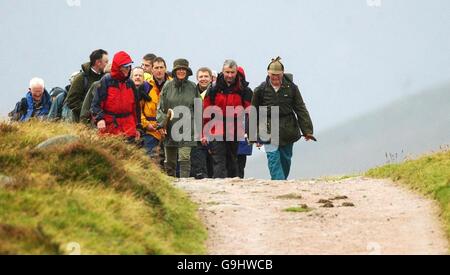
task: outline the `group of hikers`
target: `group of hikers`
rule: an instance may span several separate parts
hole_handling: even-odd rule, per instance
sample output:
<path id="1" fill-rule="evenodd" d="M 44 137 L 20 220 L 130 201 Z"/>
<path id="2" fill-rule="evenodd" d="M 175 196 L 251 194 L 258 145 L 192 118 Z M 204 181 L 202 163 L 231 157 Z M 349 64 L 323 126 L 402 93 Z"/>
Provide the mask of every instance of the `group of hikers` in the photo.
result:
<path id="1" fill-rule="evenodd" d="M 197 179 L 214 178 L 244 177 L 247 156 L 251 155 L 253 146 L 266 147 L 268 165 L 272 180 L 286 180 L 289 176 L 294 143 L 304 137 L 307 141 L 314 140 L 312 122 L 298 87 L 293 81 L 292 75 L 286 73 L 279 57 L 272 59 L 267 68 L 267 78 L 254 91 L 249 87 L 244 70 L 233 60 L 226 60 L 219 75 L 208 67 L 202 67 L 196 71 L 197 84 L 188 79 L 194 74 L 187 59 L 178 59 L 174 61 L 172 70 L 168 71 L 167 65 L 164 59 L 153 54 L 144 55 L 141 66 L 134 67 L 130 55 L 123 51 L 116 53 L 110 64 L 107 50 L 98 49 L 91 53 L 89 62 L 82 65 L 81 71 L 71 74 L 69 85 L 64 88 L 55 87 L 49 93 L 45 88 L 44 80 L 40 78 L 31 79 L 28 92 L 9 115 L 12 120 L 24 122 L 34 118 L 85 124 L 98 129 L 100 135 L 120 135 L 144 147 L 150 158 L 154 159 L 169 176 L 184 178 L 193 177 Z M 259 128 L 252 131 L 251 123 L 253 114 L 259 124 L 261 120 L 271 133 L 277 127 L 277 143 L 272 139 L 261 139 Z M 263 107 L 276 107 L 275 111 L 265 112 L 266 120 L 261 119 Z M 277 124 L 271 119 L 276 116 Z M 200 108 L 200 119 L 197 115 Z"/>

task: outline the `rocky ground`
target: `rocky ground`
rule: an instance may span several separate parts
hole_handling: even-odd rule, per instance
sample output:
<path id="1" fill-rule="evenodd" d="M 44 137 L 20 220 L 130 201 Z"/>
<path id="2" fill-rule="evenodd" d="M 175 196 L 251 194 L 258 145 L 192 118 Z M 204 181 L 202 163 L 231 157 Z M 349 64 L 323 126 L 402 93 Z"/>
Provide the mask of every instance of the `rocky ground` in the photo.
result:
<path id="1" fill-rule="evenodd" d="M 184 179 L 173 183 L 178 187 L 184 189 L 199 205 L 200 214 L 209 231 L 208 249 L 210 254 L 375 254 L 446 254 L 448 250 L 448 243 L 440 224 L 438 214 L 438 209 L 434 202 L 410 191 L 389 181 L 357 177 L 341 180 L 322 180 L 277 182 L 264 180 L 247 179 L 205 180 Z"/>

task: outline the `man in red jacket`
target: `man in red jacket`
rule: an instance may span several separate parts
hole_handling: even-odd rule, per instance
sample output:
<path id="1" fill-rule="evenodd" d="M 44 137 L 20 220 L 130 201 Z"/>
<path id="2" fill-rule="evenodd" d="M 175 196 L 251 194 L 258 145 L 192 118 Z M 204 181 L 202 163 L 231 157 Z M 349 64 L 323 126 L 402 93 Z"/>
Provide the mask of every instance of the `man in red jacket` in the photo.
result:
<path id="1" fill-rule="evenodd" d="M 127 53 L 120 51 L 114 57 L 110 74 L 105 75 L 100 82 L 100 86 L 95 93 L 91 108 L 92 113 L 98 128 L 101 134 L 124 135 L 130 139 L 140 139 L 140 134 L 137 128 L 140 128 L 140 112 L 139 99 L 135 85 L 130 78 L 131 68 L 133 62 Z"/>
<path id="2" fill-rule="evenodd" d="M 204 124 L 204 136 L 201 141 L 203 145 L 210 143 L 210 149 L 213 162 L 213 178 L 217 178 L 238 177 L 237 157 L 239 141 L 243 136 L 243 122 L 242 124 L 243 112 L 238 111 L 240 107 L 242 111 L 251 105 L 252 95 L 252 90 L 248 87 L 249 83 L 245 79 L 244 75 L 238 70 L 238 66 L 236 62 L 232 60 L 225 60 L 222 71 L 219 75 L 216 83 L 209 91 L 206 95 L 203 104 L 203 108 L 205 113 Z M 222 111 L 222 117 L 223 121 L 219 121 L 211 127 L 210 122 L 213 117 L 209 115 L 208 107 L 210 110 L 214 109 Z M 236 112 L 227 113 L 227 107 L 232 107 Z M 214 113 L 215 120 L 221 120 L 216 118 Z"/>

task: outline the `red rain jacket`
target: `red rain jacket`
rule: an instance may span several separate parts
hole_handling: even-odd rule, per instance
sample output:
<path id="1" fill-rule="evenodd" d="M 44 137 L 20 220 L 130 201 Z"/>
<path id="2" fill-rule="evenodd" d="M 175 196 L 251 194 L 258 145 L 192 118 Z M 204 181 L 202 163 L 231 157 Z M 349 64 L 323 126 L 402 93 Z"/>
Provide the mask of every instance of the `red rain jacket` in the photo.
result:
<path id="1" fill-rule="evenodd" d="M 103 134 L 124 135 L 128 137 L 135 137 L 137 133 L 137 128 L 140 127 L 140 112 L 139 99 L 136 88 L 129 75 L 123 75 L 119 67 L 132 63 L 130 56 L 126 53 L 121 51 L 114 56 L 111 70 L 111 74 L 105 75 L 101 80 L 101 84 L 94 96 L 91 109 L 96 122 L 104 119 L 106 123 L 106 128 L 101 131 Z"/>

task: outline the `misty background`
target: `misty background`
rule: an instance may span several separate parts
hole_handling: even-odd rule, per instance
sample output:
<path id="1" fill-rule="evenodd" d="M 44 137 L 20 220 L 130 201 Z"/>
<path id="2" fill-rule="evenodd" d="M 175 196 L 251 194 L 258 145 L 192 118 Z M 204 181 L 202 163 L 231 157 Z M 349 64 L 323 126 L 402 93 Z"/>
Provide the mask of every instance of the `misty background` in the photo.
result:
<path id="1" fill-rule="evenodd" d="M 55 86 L 65 87 L 72 72 L 79 70 L 93 49 L 102 48 L 109 51 L 111 60 L 115 51 L 126 50 L 138 66 L 141 62 L 141 57 L 147 53 L 154 53 L 165 58 L 170 69 L 175 58 L 187 58 L 194 70 L 206 66 L 219 71 L 225 59 L 234 58 L 245 70 L 250 85 L 253 89 L 265 79 L 267 66 L 271 58 L 281 56 L 287 72 L 293 73 L 313 120 L 318 143 L 299 142 L 295 147 L 292 178 L 308 177 L 355 172 L 386 162 L 386 152 L 397 154 L 397 158 L 430 151 L 450 142 L 450 2 L 445 0 L 346 0 L 342 1 L 324 0 L 292 0 L 270 1 L 266 0 L 192 1 L 175 0 L 171 1 L 42 0 L 38 1 L 24 0 L 12 1 L 0 0 L 0 44 L 1 84 L 0 117 L 4 117 L 26 93 L 29 80 L 36 75 L 45 79 L 48 91 Z M 248 160 L 247 176 L 268 178 L 264 154 L 255 149 L 255 155 Z"/>

